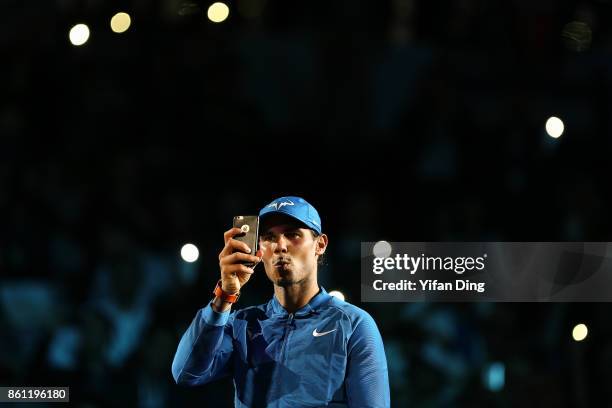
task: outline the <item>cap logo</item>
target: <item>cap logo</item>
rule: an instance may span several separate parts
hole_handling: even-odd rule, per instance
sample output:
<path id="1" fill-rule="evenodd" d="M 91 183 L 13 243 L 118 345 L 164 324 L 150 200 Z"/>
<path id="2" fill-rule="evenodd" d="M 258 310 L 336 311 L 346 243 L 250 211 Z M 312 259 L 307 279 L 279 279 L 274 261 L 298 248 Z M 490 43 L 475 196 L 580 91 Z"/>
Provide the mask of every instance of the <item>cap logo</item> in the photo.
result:
<path id="1" fill-rule="evenodd" d="M 285 200 L 287 201 L 278 202 L 274 202 L 266 206 L 266 208 L 273 207 L 274 207 L 275 210 L 278 210 L 284 206 L 292 206 L 295 204 L 290 200 Z"/>

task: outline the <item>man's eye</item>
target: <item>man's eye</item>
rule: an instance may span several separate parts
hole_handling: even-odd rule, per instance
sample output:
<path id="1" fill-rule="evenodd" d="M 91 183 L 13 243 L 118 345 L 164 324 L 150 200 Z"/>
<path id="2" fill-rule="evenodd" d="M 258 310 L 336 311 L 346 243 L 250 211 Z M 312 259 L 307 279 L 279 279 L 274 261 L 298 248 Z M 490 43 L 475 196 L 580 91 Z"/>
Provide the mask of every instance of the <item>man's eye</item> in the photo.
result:
<path id="1" fill-rule="evenodd" d="M 297 232 L 290 232 L 286 234 L 288 237 L 293 238 L 297 238 L 301 235 Z"/>
<path id="2" fill-rule="evenodd" d="M 272 238 L 272 236 L 268 234 L 260 236 L 261 240 L 266 241 L 270 241 Z"/>

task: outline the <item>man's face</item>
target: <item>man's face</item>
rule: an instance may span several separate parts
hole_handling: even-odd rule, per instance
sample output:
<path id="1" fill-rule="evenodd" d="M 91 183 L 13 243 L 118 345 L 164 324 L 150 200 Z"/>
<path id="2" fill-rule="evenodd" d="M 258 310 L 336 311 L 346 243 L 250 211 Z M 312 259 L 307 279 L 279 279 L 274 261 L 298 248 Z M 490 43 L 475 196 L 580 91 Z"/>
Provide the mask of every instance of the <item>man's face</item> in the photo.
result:
<path id="1" fill-rule="evenodd" d="M 303 282 L 316 277 L 317 269 L 317 254 L 321 254 L 325 250 L 326 240 L 320 237 L 313 237 L 312 231 L 304 227 L 299 223 L 288 217 L 274 215 L 269 217 L 263 225 L 260 234 L 260 247 L 263 252 L 262 260 L 268 277 L 274 284 L 285 287 Z"/>

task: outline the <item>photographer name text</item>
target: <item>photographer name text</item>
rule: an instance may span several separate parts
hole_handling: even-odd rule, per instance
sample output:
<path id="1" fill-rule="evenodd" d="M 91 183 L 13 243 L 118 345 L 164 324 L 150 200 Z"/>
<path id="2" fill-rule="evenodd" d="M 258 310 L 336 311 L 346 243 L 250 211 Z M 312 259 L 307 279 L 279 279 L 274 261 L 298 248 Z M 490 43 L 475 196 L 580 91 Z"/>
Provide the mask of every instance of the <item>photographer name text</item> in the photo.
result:
<path id="1" fill-rule="evenodd" d="M 375 280 L 373 283 L 374 290 L 381 291 L 466 291 L 473 291 L 481 293 L 485 291 L 485 282 L 472 282 L 466 279 L 458 279 L 453 282 L 441 282 L 437 280 L 425 279 L 420 279 L 417 281 L 412 281 L 404 279 L 396 282 L 385 282 L 381 280 Z"/>

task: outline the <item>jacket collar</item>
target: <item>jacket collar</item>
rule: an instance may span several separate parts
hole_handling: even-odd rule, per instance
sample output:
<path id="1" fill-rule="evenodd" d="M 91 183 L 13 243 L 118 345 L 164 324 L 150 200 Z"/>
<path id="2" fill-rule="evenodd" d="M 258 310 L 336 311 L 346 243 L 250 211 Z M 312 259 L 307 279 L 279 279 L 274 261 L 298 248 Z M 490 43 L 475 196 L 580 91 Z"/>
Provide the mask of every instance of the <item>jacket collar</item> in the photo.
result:
<path id="1" fill-rule="evenodd" d="M 303 316 L 317 311 L 316 310 L 320 307 L 326 304 L 331 298 L 331 297 L 321 285 L 320 287 L 320 291 L 304 306 L 298 310 L 293 314 L 296 316 Z M 286 309 L 282 306 L 275 295 L 274 295 L 267 305 L 267 309 L 268 313 L 272 313 L 274 315 L 287 315 L 289 314 Z"/>

